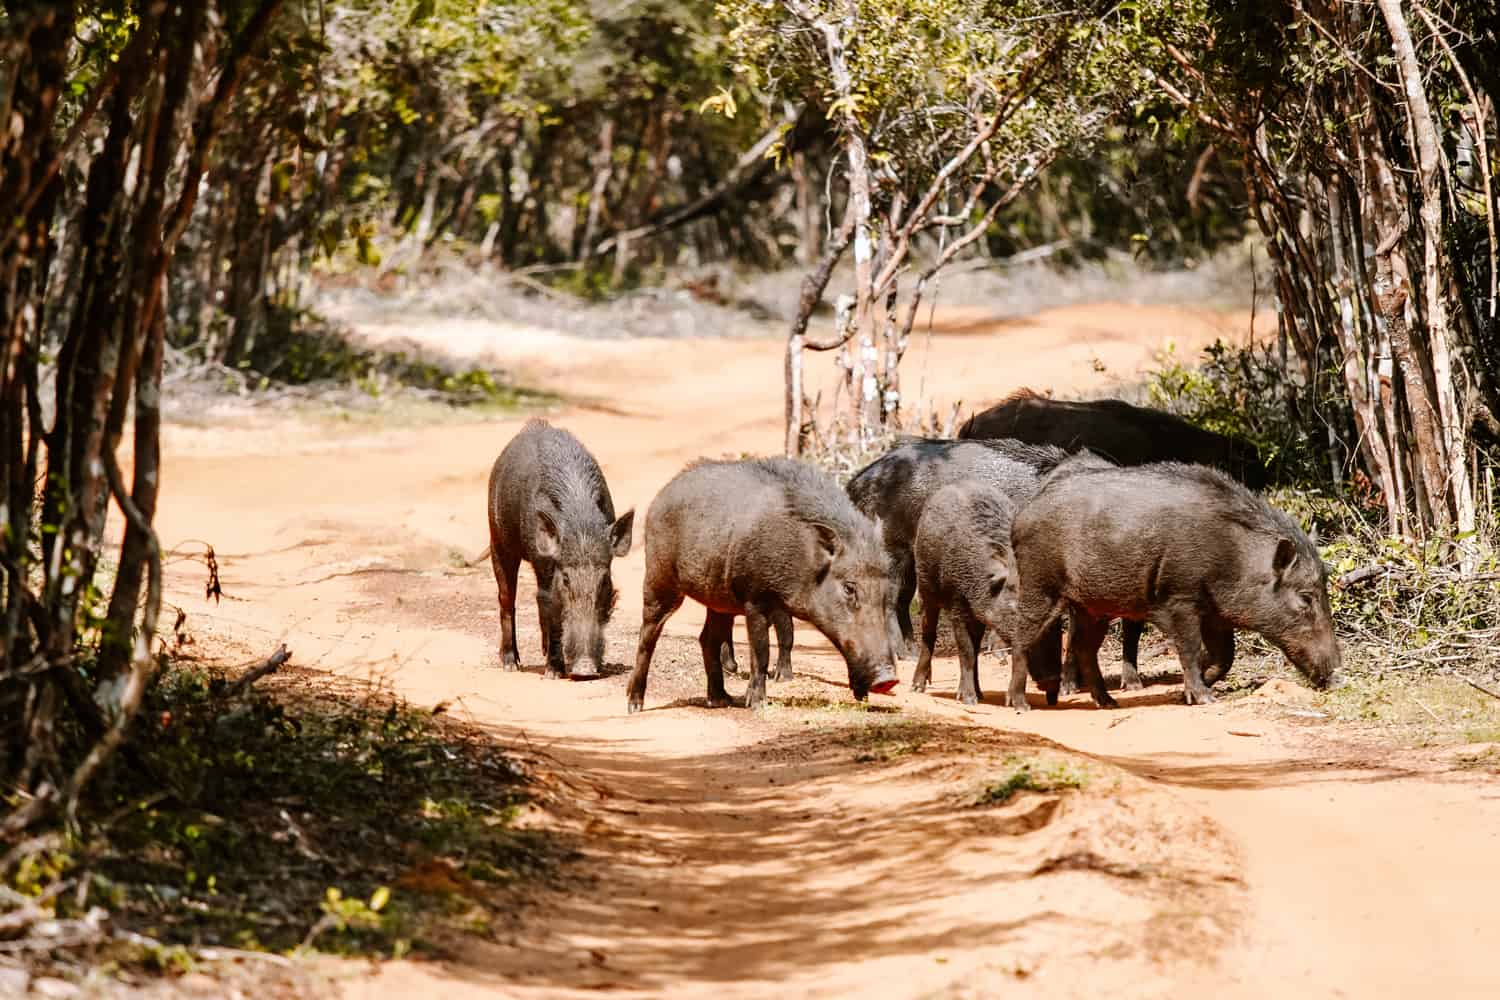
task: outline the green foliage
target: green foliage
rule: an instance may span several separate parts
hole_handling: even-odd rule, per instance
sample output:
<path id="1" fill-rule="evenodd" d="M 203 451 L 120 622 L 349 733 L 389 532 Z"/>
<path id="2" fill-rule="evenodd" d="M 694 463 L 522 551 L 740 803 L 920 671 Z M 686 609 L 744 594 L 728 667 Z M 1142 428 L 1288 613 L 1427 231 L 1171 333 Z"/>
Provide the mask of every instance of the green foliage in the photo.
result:
<path id="1" fill-rule="evenodd" d="M 1104 129 L 1092 147 L 1080 154 L 1063 157 L 1037 178 L 1035 185 L 999 214 L 986 237 L 989 252 L 998 258 L 1043 245 L 1058 245 L 1052 260 L 1065 266 L 1082 259 L 1102 258 L 1109 250 L 1125 248 L 1141 261 L 1193 266 L 1224 245 L 1240 242 L 1247 231 L 1239 166 L 1210 145 L 1218 138 L 1171 105 L 1143 100 L 1132 113 Z M 1209 148 L 1216 151 L 1200 164 L 1200 159 Z"/>
<path id="2" fill-rule="evenodd" d="M 11 888 L 33 898 L 89 872 L 82 889 L 50 896 L 48 905 L 61 919 L 104 905 L 117 925 L 146 933 L 166 949 L 114 957 L 160 967 L 191 960 L 172 948 L 210 944 L 284 952 L 308 942 L 328 951 L 399 954 L 444 929 L 473 929 L 515 906 L 509 887 L 546 876 L 561 856 L 558 847 L 539 831 L 518 829 L 513 822 L 528 798 L 523 773 L 485 737 L 469 735 L 430 712 L 375 698 L 292 693 L 231 695 L 226 679 L 188 666 L 164 670 L 151 686 L 126 758 L 115 757 L 90 793 L 89 812 L 114 818 L 86 839 L 27 855 L 12 875 Z"/>
<path id="3" fill-rule="evenodd" d="M 1050 793 L 1071 789 L 1082 789 L 1087 785 L 1089 777 L 1087 771 L 1072 763 L 1059 761 L 1044 765 L 1040 762 L 1012 756 L 1005 760 L 1007 770 L 1003 777 L 986 785 L 978 795 L 976 805 L 983 806 L 1003 805 L 1019 793 L 1026 791 Z"/>
<path id="4" fill-rule="evenodd" d="M 1269 349 L 1234 348 L 1218 343 L 1207 349 L 1200 367 L 1187 366 L 1166 352 L 1146 380 L 1150 404 L 1171 411 L 1204 428 L 1250 440 L 1270 462 L 1278 486 L 1268 493 L 1268 500 L 1317 536 L 1331 577 L 1330 598 L 1335 624 L 1345 643 L 1346 657 L 1357 670 L 1460 664 L 1471 670 L 1495 662 L 1493 636 L 1500 635 L 1500 510 L 1480 511 L 1481 530 L 1473 533 L 1435 532 L 1420 540 L 1401 538 L 1386 523 L 1386 506 L 1362 475 L 1353 476 L 1337 494 L 1329 480 L 1326 437 L 1310 426 L 1306 412 L 1286 402 L 1305 389 L 1287 375 Z"/>
<path id="5" fill-rule="evenodd" d="M 746 84 L 789 99 L 814 94 L 830 121 L 850 114 L 867 138 L 873 160 L 886 170 L 884 188 L 913 192 L 926 183 L 976 132 L 980 123 L 1014 101 L 1020 102 L 987 149 L 993 160 L 1021 160 L 1044 151 L 1079 148 L 1093 139 L 1112 113 L 1129 107 L 1148 83 L 1141 66 L 1164 56 L 1153 48 L 1153 40 L 1178 14 L 1169 0 L 1075 5 L 1043 0 L 921 0 L 830 0 L 802 5 L 818 19 L 840 26 L 851 80 L 849 97 L 840 97 L 829 68 L 823 38 L 785 3 L 725 0 L 717 5 L 721 16 L 733 25 L 729 38 L 738 60 L 736 72 Z"/>
<path id="6" fill-rule="evenodd" d="M 1180 361 L 1171 348 L 1157 355 L 1155 368 L 1148 372 L 1146 384 L 1149 405 L 1176 414 L 1205 429 L 1250 442 L 1270 469 L 1273 481 L 1322 489 L 1331 487 L 1327 436 L 1315 422 L 1320 411 L 1329 419 L 1347 421 L 1347 402 L 1335 392 L 1309 414 L 1306 385 L 1284 367 L 1269 345 L 1236 347 L 1218 341 L 1206 348 L 1197 366 Z"/>
<path id="7" fill-rule="evenodd" d="M 1338 630 L 1356 645 L 1356 659 L 1365 654 L 1373 667 L 1461 664 L 1472 671 L 1497 660 L 1492 637 L 1500 633 L 1500 537 L 1494 530 L 1497 512 L 1489 512 L 1486 531 L 1460 536 L 1450 532 L 1433 534 L 1420 541 L 1387 534 L 1381 524 L 1381 509 L 1302 490 L 1283 489 L 1272 493 L 1271 502 L 1320 535 L 1322 555 L 1334 580 L 1353 574 L 1349 584 L 1334 584 L 1329 593 Z"/>

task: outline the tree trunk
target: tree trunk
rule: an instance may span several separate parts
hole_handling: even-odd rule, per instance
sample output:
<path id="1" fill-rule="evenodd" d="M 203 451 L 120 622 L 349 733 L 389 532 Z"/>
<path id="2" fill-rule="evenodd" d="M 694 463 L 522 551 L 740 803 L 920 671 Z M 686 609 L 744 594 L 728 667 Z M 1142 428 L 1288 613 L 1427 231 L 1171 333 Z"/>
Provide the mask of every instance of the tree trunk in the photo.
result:
<path id="1" fill-rule="evenodd" d="M 1443 509 L 1445 518 L 1454 518 L 1461 533 L 1474 530 L 1475 508 L 1464 437 L 1466 424 L 1459 413 L 1452 356 L 1454 349 L 1443 270 L 1442 150 L 1425 90 L 1422 71 L 1400 0 L 1377 0 L 1391 36 L 1396 67 L 1403 86 L 1407 116 L 1416 147 L 1420 188 L 1420 217 L 1424 236 L 1423 297 L 1427 337 L 1433 371 L 1437 422 L 1435 439 L 1445 476 L 1434 496 L 1434 506 Z"/>
<path id="2" fill-rule="evenodd" d="M 843 226 L 831 239 L 818 265 L 804 276 L 797 309 L 790 328 L 786 352 L 784 413 L 785 421 L 785 453 L 790 457 L 798 457 L 802 453 L 804 420 L 803 407 L 803 364 L 805 347 L 823 352 L 842 346 L 850 336 L 849 331 L 836 328 L 834 338 L 824 342 L 807 342 L 805 334 L 812 315 L 821 301 L 833 271 L 849 244 L 853 226 L 853 213 L 848 211 Z"/>
<path id="3" fill-rule="evenodd" d="M 819 258 L 822 227 L 818 215 L 818 200 L 809 170 L 805 153 L 798 151 L 792 157 L 792 174 L 796 190 L 797 210 L 800 236 L 797 251 L 797 262 L 804 267 L 810 267 Z"/>
<path id="4" fill-rule="evenodd" d="M 594 172 L 581 239 L 574 247 L 574 259 L 582 259 L 592 255 L 613 170 L 614 136 L 615 123 L 612 117 L 607 117 L 601 129 L 599 145 L 593 160 Z"/>
<path id="5" fill-rule="evenodd" d="M 876 316 L 873 294 L 875 235 L 872 231 L 871 179 L 868 152 L 862 127 L 855 112 L 855 93 L 845 50 L 845 36 L 854 37 L 855 25 L 852 9 L 839 24 L 823 21 L 818 23 L 824 37 L 835 94 L 843 106 L 840 123 L 846 150 L 846 175 L 849 191 L 849 210 L 852 214 L 855 280 L 854 335 L 858 340 L 851 367 L 851 388 L 858 394 L 852 401 L 855 433 L 862 439 L 878 425 L 880 418 Z"/>

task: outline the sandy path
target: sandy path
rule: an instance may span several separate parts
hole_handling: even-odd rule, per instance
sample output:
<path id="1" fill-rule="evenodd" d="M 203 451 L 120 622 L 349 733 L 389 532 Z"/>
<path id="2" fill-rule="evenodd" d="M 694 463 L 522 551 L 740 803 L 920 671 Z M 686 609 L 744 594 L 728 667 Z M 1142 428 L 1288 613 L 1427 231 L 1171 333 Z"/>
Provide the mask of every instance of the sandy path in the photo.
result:
<path id="1" fill-rule="evenodd" d="M 1164 687 L 1125 697 L 1122 713 L 1077 709 L 1018 716 L 991 703 L 967 710 L 953 702 L 954 663 L 938 661 L 934 694 L 878 700 L 894 720 L 922 720 L 934 734 L 919 752 L 881 764 L 861 763 L 822 718 L 837 718 L 844 670 L 809 627 L 798 631 L 797 681 L 772 693 L 794 707 L 758 713 L 704 710 L 696 638 L 703 613 L 687 605 L 671 620 L 654 668 L 645 714 L 625 716 L 622 671 L 633 656 L 642 568 L 640 547 L 615 567 L 622 600 L 607 643 L 614 677 L 577 686 L 496 670 L 494 589 L 487 570 L 462 566 L 484 547 L 483 504 L 487 467 L 518 421 L 374 430 L 265 417 L 225 432 L 174 426 L 169 433 L 160 526 L 168 545 L 194 537 L 216 542 L 229 602 L 205 606 L 196 569 L 173 572 L 170 597 L 190 611 L 193 627 L 262 650 L 284 636 L 305 665 L 383 679 L 418 704 L 449 700 L 505 742 L 548 754 L 581 807 L 589 888 L 543 897 L 512 937 L 468 943 L 448 962 L 386 963 L 375 981 L 351 979 L 349 995 L 552 996 L 608 990 L 645 995 L 900 995 L 1175 996 L 1202 990 L 1236 996 L 1485 996 L 1500 990 L 1485 951 L 1493 887 L 1500 884 L 1500 796 L 1486 779 L 1364 759 L 1319 731 L 1291 724 L 1265 699 L 1189 711 Z M 619 507 L 644 508 L 662 483 L 694 456 L 778 450 L 781 358 L 775 341 L 582 341 L 451 323 L 414 332 L 505 362 L 584 403 L 556 417 L 595 449 Z M 906 370 L 937 396 L 981 402 L 1023 385 L 1080 391 L 1135 372 L 1169 338 L 1189 357 L 1204 340 L 1240 331 L 1244 317 L 1101 305 L 1000 324 L 951 313 Z M 1098 771 L 1086 795 L 1026 797 L 1001 810 L 976 813 L 962 799 L 1011 752 L 1072 749 Z M 523 659 L 536 670 L 534 605 L 524 589 L 519 608 Z"/>

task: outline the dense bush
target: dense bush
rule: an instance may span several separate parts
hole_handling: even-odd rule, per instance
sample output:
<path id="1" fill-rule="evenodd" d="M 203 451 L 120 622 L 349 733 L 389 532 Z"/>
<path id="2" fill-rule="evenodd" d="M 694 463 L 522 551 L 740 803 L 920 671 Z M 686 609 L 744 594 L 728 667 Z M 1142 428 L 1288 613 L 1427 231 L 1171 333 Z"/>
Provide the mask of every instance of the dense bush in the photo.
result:
<path id="1" fill-rule="evenodd" d="M 1330 473 L 1332 460 L 1321 422 L 1346 413 L 1346 404 L 1335 396 L 1311 413 L 1296 403 L 1306 391 L 1303 382 L 1286 371 L 1269 347 L 1232 347 L 1221 342 L 1206 348 L 1200 365 L 1191 365 L 1166 351 L 1145 380 L 1149 402 L 1212 431 L 1239 436 L 1255 444 L 1271 465 L 1275 483 L 1268 496 L 1273 504 L 1291 514 L 1318 539 L 1330 573 L 1333 614 L 1354 662 L 1385 668 L 1417 665 L 1480 668 L 1496 662 L 1495 640 L 1500 637 L 1500 515 L 1489 492 L 1478 530 L 1469 533 L 1437 532 L 1419 540 L 1400 537 L 1387 522 L 1385 503 L 1361 473 L 1336 482 Z"/>

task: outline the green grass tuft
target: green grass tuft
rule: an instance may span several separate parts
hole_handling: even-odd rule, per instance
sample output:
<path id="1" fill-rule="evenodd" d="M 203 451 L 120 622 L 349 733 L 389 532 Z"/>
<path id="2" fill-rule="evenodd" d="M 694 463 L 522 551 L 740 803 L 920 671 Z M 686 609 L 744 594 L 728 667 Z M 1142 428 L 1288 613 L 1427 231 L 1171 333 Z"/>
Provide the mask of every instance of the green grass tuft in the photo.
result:
<path id="1" fill-rule="evenodd" d="M 1090 776 L 1079 766 L 1064 761 L 1044 765 L 1039 761 L 1011 757 L 1006 760 L 1007 772 L 1000 780 L 987 784 L 980 793 L 976 804 L 980 806 L 1002 805 L 1010 801 L 1015 795 L 1027 791 L 1047 793 L 1086 787 Z"/>

